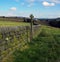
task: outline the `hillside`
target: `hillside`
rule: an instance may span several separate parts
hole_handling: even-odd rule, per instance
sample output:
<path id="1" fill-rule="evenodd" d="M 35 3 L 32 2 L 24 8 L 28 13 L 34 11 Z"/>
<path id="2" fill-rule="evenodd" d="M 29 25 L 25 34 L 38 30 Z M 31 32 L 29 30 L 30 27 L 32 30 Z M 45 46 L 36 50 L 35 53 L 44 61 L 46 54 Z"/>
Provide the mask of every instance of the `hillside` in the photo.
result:
<path id="1" fill-rule="evenodd" d="M 17 50 L 13 53 L 12 57 L 8 57 L 10 58 L 14 58 L 13 59 L 12 61 L 11 59 L 6 62 L 10 62 L 8 61 L 13 62 L 60 62 L 60 29 L 52 27 L 46 26 L 41 26 L 40 34 L 34 39 L 33 40 L 32 42 L 28 43 L 24 46 L 21 47 L 21 49 L 15 49 Z"/>

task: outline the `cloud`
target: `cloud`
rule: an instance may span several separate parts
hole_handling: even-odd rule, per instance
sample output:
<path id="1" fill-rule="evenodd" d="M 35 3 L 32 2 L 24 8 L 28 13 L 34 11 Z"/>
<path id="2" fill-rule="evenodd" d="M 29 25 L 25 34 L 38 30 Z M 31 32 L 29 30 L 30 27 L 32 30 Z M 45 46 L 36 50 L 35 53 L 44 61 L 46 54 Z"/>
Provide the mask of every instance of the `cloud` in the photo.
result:
<path id="1" fill-rule="evenodd" d="M 15 11 L 18 9 L 15 7 L 11 7 L 10 10 Z"/>
<path id="2" fill-rule="evenodd" d="M 6 16 L 13 16 L 14 14 L 10 12 L 6 14 L 8 15 Z"/>
<path id="3" fill-rule="evenodd" d="M 56 3 L 60 3 L 60 0 L 36 0 L 42 2 L 42 1 L 46 1 Z"/>
<path id="4" fill-rule="evenodd" d="M 60 0 L 50 0 L 55 3 L 60 3 Z"/>
<path id="5" fill-rule="evenodd" d="M 42 6 L 55 6 L 55 3 L 50 3 L 46 1 L 45 0 L 42 4 L 44 5 Z"/>

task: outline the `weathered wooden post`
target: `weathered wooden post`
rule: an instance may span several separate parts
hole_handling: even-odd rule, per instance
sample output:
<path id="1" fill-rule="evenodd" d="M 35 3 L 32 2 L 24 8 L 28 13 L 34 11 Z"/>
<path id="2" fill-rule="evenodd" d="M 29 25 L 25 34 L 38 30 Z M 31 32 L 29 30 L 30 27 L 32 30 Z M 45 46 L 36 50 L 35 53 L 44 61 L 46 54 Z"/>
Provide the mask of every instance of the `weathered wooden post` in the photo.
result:
<path id="1" fill-rule="evenodd" d="M 33 35 L 33 26 L 32 28 L 33 24 L 33 19 L 34 17 L 32 13 L 30 16 L 31 21 L 31 25 L 30 34 L 30 43 L 32 41 Z"/>

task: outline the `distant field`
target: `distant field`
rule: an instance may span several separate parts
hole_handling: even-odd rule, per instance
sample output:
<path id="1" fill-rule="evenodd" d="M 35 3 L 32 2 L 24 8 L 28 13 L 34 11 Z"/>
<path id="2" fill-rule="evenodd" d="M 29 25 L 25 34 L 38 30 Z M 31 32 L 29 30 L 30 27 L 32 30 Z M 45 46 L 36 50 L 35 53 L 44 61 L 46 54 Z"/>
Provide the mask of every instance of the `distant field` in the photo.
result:
<path id="1" fill-rule="evenodd" d="M 28 26 L 30 24 L 28 23 L 22 22 L 18 22 L 6 21 L 0 21 L 0 27 L 3 26 Z"/>

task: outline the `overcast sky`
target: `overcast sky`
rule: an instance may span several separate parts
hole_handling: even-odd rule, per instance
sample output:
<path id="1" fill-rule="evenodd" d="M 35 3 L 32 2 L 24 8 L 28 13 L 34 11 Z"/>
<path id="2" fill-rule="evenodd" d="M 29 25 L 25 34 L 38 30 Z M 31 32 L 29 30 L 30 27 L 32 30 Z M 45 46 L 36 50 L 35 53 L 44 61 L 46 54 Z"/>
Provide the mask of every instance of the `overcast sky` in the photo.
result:
<path id="1" fill-rule="evenodd" d="M 40 18 L 55 18 L 60 17 L 60 0 L 0 0 L 0 16 L 18 16 L 29 17 L 30 14 L 33 14 L 35 17 Z"/>

